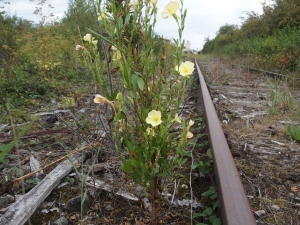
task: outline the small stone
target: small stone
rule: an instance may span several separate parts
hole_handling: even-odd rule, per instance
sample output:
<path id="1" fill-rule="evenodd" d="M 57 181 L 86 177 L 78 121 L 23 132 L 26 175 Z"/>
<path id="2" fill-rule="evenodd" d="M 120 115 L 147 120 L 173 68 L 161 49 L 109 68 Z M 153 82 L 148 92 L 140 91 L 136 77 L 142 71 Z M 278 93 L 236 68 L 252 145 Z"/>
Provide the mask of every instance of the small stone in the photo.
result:
<path id="1" fill-rule="evenodd" d="M 115 210 L 113 209 L 115 208 L 111 205 L 107 205 L 106 207 L 105 205 L 105 209 L 109 211 Z"/>
<path id="2" fill-rule="evenodd" d="M 261 158 L 267 160 L 269 158 L 267 157 L 269 156 L 265 155 Z"/>
<path id="3" fill-rule="evenodd" d="M 280 210 L 280 207 L 276 205 L 273 205 L 270 207 L 278 211 Z"/>
<path id="4" fill-rule="evenodd" d="M 227 100 L 227 99 L 223 94 L 219 94 L 219 99 L 223 100 Z"/>
<path id="5" fill-rule="evenodd" d="M 256 215 L 260 217 L 265 214 L 266 214 L 265 210 L 259 210 L 255 212 Z"/>
<path id="6" fill-rule="evenodd" d="M 69 221 L 64 217 L 60 217 L 60 218 L 54 221 L 53 225 L 68 225 L 69 223 Z"/>
<path id="7" fill-rule="evenodd" d="M 181 187 L 185 189 L 188 189 L 188 186 L 186 184 L 182 184 Z"/>
<path id="8" fill-rule="evenodd" d="M 144 188 L 143 187 L 139 185 L 139 187 L 138 185 L 135 189 L 135 192 L 137 196 L 142 196 L 144 192 Z"/>

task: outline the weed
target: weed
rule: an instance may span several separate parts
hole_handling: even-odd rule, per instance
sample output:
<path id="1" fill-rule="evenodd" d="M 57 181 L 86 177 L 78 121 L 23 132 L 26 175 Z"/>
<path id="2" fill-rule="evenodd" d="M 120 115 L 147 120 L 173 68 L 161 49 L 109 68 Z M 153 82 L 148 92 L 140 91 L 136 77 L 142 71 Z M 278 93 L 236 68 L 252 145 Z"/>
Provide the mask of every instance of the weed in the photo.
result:
<path id="1" fill-rule="evenodd" d="M 221 219 L 217 216 L 215 212 L 216 212 L 217 208 L 221 207 L 220 206 L 219 200 L 217 200 L 217 193 L 215 189 L 214 188 L 210 188 L 209 190 L 201 194 L 204 197 L 209 197 L 209 199 L 213 201 L 212 207 L 208 207 L 202 212 L 204 213 L 195 213 L 193 216 L 194 219 L 198 219 L 196 218 L 202 217 L 205 222 L 207 221 L 209 223 L 197 223 L 197 225 L 205 225 L 209 224 L 216 225 L 221 225 Z"/>
<path id="2" fill-rule="evenodd" d="M 292 125 L 288 126 L 287 130 L 288 132 L 295 141 L 300 141 L 300 127 L 295 125 Z"/>

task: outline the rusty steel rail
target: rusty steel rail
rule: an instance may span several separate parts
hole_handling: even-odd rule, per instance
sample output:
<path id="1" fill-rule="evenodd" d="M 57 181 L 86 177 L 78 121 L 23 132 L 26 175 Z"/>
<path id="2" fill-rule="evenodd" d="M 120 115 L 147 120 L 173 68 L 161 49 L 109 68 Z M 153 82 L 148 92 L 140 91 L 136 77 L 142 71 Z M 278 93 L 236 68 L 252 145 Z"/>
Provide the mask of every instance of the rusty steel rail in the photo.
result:
<path id="1" fill-rule="evenodd" d="M 218 189 L 218 195 L 220 203 L 222 222 L 223 225 L 256 225 L 255 219 L 252 211 L 238 172 L 226 140 L 217 115 L 206 84 L 198 64 L 196 60 L 195 61 L 196 68 L 199 78 L 201 90 L 197 92 L 199 93 L 198 99 L 203 103 L 203 107 L 206 118 L 206 123 L 209 134 L 210 146 L 212 151 L 214 166 L 214 172 L 215 172 Z"/>

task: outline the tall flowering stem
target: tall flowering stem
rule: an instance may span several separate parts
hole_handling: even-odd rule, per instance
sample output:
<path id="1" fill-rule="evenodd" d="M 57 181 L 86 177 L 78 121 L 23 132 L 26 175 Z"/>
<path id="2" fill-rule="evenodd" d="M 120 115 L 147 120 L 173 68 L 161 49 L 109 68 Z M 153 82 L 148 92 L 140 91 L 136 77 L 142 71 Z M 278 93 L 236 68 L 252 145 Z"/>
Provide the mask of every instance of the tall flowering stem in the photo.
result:
<path id="1" fill-rule="evenodd" d="M 182 52 L 184 45 L 182 37 L 186 12 L 183 8 L 183 2 L 172 1 L 158 14 L 157 0 L 138 0 L 132 1 L 128 0 L 108 1 L 103 4 L 98 0 L 98 15 L 105 36 L 91 30 L 89 35 L 85 35 L 85 41 L 95 47 L 95 40 L 101 40 L 106 42 L 110 58 L 109 62 L 114 81 L 120 85 L 115 85 L 114 96 L 105 96 L 97 95 L 93 101 L 97 104 L 110 104 L 115 111 L 113 118 L 113 132 L 116 142 L 116 149 L 122 161 L 122 169 L 136 182 L 147 188 L 152 197 L 153 211 L 152 225 L 158 223 L 159 192 L 162 192 L 162 180 L 174 178 L 179 175 L 178 169 L 183 166 L 189 155 L 185 149 L 188 139 L 193 137 L 190 128 L 193 124 L 180 120 L 179 109 L 191 80 L 194 69 L 193 62 L 182 62 Z M 175 44 L 155 34 L 154 30 L 157 14 L 167 19 L 174 19 L 174 25 L 177 25 L 179 39 L 174 39 Z"/>

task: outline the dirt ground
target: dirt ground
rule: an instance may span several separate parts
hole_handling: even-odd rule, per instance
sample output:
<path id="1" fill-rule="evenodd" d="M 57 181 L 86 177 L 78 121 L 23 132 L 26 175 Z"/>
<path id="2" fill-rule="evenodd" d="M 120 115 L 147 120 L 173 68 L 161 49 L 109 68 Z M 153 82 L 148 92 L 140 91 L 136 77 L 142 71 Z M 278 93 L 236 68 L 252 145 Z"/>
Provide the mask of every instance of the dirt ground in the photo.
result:
<path id="1" fill-rule="evenodd" d="M 45 224 L 80 224 L 80 220 L 84 224 L 121 224 L 125 225 L 136 224 L 140 225 L 151 224 L 151 200 L 148 191 L 127 178 L 120 168 L 121 163 L 117 154 L 114 149 L 114 144 L 109 136 L 105 131 L 111 129 L 107 123 L 112 113 L 104 105 L 97 109 L 93 101 L 93 95 L 87 94 L 77 97 L 75 106 L 67 108 L 58 102 L 52 103 L 50 110 L 47 106 L 31 113 L 40 116 L 38 121 L 26 134 L 19 143 L 18 148 L 14 148 L 11 153 L 1 165 L 1 189 L 0 198 L 5 199 L 6 203 L 1 206 L 0 213 L 3 215 L 11 204 L 33 188 L 38 182 L 53 171 L 60 161 L 44 169 L 42 177 L 32 176 L 24 179 L 24 183 L 18 182 L 10 185 L 9 181 L 31 172 L 32 157 L 40 163 L 40 167 L 47 166 L 65 156 L 79 147 L 85 146 L 82 152 L 84 159 L 78 166 L 78 171 L 85 174 L 92 165 L 93 168 L 89 176 L 95 179 L 88 185 L 81 182 L 74 169 L 63 178 L 46 199 L 42 202 L 26 224 L 38 225 Z M 205 208 L 214 204 L 209 198 L 200 195 L 213 186 L 213 172 L 205 175 L 197 168 L 191 171 L 191 165 L 202 160 L 209 160 L 207 156 L 208 144 L 203 125 L 203 121 L 197 112 L 196 92 L 197 88 L 195 84 L 191 89 L 186 101 L 183 105 L 184 109 L 181 118 L 194 120 L 196 125 L 191 128 L 194 136 L 188 149 L 193 153 L 193 158 L 189 159 L 184 167 L 178 169 L 182 176 L 164 180 L 159 206 L 159 224 L 169 224 L 184 225 L 201 222 L 201 218 L 193 220 L 191 214 L 196 213 L 202 213 Z M 7 144 L 13 139 L 12 128 L 9 124 L 0 125 L 0 141 Z M 135 196 L 138 200 L 133 200 L 120 195 L 120 192 Z M 85 202 L 80 204 L 83 193 L 87 189 L 87 196 Z M 100 188 L 95 185 L 98 180 L 104 183 Z M 97 147 L 88 147 L 95 144 Z"/>
<path id="2" fill-rule="evenodd" d="M 270 224 L 282 225 L 291 224 L 296 225 L 300 224 L 299 204 L 300 166 L 299 160 L 300 154 L 300 143 L 292 140 L 291 136 L 287 133 L 287 127 L 293 123 L 300 125 L 300 120 L 299 99 L 300 94 L 299 89 L 300 83 L 295 83 L 291 84 L 290 80 L 267 76 L 263 74 L 250 72 L 247 68 L 242 68 L 237 65 L 223 63 L 222 61 L 212 59 L 208 61 L 201 61 L 201 69 L 209 84 L 209 88 L 225 134 L 227 134 L 230 141 L 230 146 L 237 168 L 240 173 L 245 190 L 257 220 L 257 224 Z"/>

